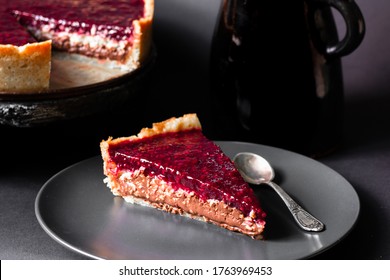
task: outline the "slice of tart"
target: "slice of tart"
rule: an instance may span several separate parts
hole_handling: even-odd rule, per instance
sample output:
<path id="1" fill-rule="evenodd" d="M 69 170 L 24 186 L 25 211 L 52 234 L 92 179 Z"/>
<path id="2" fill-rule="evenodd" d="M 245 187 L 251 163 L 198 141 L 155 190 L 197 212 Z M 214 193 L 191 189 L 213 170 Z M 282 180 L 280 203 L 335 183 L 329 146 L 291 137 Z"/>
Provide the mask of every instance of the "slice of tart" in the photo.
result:
<path id="1" fill-rule="evenodd" d="M 123 197 L 126 201 L 152 207 L 173 213 L 212 223 L 227 229 L 245 234 L 256 239 L 261 238 L 265 223 L 265 213 L 261 208 L 258 200 L 253 191 L 243 179 L 232 162 L 215 143 L 205 137 L 202 132 L 200 123 L 196 114 L 187 114 L 181 117 L 168 119 L 162 122 L 153 124 L 153 128 L 144 128 L 137 135 L 106 140 L 101 142 L 100 147 L 103 160 L 103 169 L 106 176 L 104 180 L 114 195 Z"/>

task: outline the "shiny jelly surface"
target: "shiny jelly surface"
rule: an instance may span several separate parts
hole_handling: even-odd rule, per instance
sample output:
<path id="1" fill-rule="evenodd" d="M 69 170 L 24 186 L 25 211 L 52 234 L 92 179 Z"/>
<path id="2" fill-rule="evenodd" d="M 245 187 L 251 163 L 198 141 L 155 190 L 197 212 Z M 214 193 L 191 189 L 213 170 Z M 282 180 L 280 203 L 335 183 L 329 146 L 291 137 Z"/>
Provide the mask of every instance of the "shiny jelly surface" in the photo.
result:
<path id="1" fill-rule="evenodd" d="M 249 214 L 251 210 L 254 210 L 257 218 L 263 218 L 264 214 L 261 209 L 252 189 L 246 184 L 230 159 L 221 150 L 215 143 L 206 138 L 199 129 L 163 134 L 147 138 L 130 141 L 123 141 L 116 145 L 112 145 L 108 148 L 111 159 L 116 165 L 116 169 L 111 172 L 119 172 L 123 170 L 133 171 L 143 167 L 145 175 L 153 176 L 157 176 L 172 183 L 174 189 L 182 188 L 188 191 L 192 191 L 203 200 L 212 199 L 222 200 L 229 205 L 240 209 L 245 215 Z"/>
<path id="2" fill-rule="evenodd" d="M 6 17 L 1 17 L 0 25 L 0 43 L 9 43 L 17 45 L 21 45 L 25 42 L 33 40 L 30 37 L 27 41 L 18 34 L 13 34 L 17 24 L 16 19 L 8 16 L 15 11 L 18 18 L 21 24 L 40 29 L 42 25 L 49 26 L 51 31 L 58 32 L 66 30 L 68 32 L 76 32 L 82 34 L 88 34 L 99 35 L 118 40 L 130 40 L 132 33 L 131 23 L 134 19 L 138 19 L 144 15 L 144 0 L 113 0 L 109 1 L 99 0 L 49 0 L 39 1 L 15 0 L 11 1 L 7 0 L 0 0 L 1 12 Z M 24 36 L 29 36 L 25 31 Z"/>
<path id="3" fill-rule="evenodd" d="M 35 42 L 35 41 L 26 30 L 26 29 L 17 22 L 14 16 L 7 12 L 2 12 L 4 13 L 0 13 L 0 44 L 12 44 L 17 46 L 21 46 L 30 43 Z"/>

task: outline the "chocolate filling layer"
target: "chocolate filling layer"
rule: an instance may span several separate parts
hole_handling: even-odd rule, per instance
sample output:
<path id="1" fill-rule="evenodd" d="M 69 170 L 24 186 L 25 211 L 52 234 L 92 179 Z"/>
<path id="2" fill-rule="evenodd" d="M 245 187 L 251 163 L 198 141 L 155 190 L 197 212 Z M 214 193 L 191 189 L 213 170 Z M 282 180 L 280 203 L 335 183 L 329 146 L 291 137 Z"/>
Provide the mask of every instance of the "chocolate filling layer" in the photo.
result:
<path id="1" fill-rule="evenodd" d="M 106 182 L 111 189 L 113 194 L 124 197 L 127 202 L 150 206 L 172 213 L 182 215 L 212 223 L 227 229 L 245 234 L 257 239 L 261 238 L 261 233 L 264 227 L 263 223 L 259 221 L 255 221 L 255 213 L 251 212 L 249 216 L 245 216 L 241 211 L 236 208 L 231 207 L 221 201 L 213 200 L 203 200 L 197 196 L 192 192 L 188 192 L 184 190 L 174 190 L 170 184 L 156 177 L 145 176 L 141 170 L 132 173 L 128 172 L 124 172 L 117 178 L 107 178 Z"/>

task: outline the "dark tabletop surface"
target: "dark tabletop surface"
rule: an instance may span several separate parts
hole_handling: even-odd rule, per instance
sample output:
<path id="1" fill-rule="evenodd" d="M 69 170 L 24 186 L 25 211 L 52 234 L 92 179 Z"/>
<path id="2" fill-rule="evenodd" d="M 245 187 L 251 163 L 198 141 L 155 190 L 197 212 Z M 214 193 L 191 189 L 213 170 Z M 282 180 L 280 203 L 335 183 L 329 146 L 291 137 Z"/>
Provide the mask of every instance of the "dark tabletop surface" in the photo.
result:
<path id="1" fill-rule="evenodd" d="M 156 121 L 190 112 L 197 112 L 201 120 L 208 118 L 208 46 L 211 36 L 218 4 L 213 0 L 185 1 L 187 6 L 175 0 L 156 0 L 155 41 L 158 51 L 158 60 L 153 73 L 148 98 L 149 106 L 133 108 L 125 112 L 117 112 L 104 116 L 98 116 L 33 128 L 0 127 L 0 259 L 84 259 L 85 257 L 62 246 L 46 234 L 37 221 L 34 211 L 34 204 L 37 193 L 47 180 L 65 167 L 89 157 L 99 154 L 98 143 L 109 135 L 120 136 L 133 134 L 140 128 Z M 334 152 L 317 160 L 333 169 L 347 179 L 359 195 L 361 206 L 360 216 L 356 225 L 347 237 L 330 249 L 314 258 L 319 259 L 390 259 L 390 186 L 390 65 L 390 47 L 388 14 L 390 5 L 388 0 L 356 0 L 365 18 L 367 31 L 362 45 L 351 54 L 342 59 L 343 66 L 345 93 L 345 120 L 342 146 Z M 204 130 L 208 131 L 208 124 L 204 121 Z M 196 20 L 202 14 L 202 21 Z M 197 96 L 189 101 L 190 96 Z"/>

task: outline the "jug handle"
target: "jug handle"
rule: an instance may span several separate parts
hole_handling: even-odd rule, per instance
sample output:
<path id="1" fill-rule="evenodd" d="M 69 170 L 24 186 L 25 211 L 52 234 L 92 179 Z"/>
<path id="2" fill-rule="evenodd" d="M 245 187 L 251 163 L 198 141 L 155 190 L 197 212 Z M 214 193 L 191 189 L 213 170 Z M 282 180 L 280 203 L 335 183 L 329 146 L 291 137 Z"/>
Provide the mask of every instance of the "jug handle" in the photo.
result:
<path id="1" fill-rule="evenodd" d="M 360 9 L 354 0 L 311 0 L 310 2 L 318 4 L 318 6 L 313 9 L 319 9 L 330 6 L 336 9 L 340 13 L 344 20 L 346 25 L 346 33 L 343 39 L 337 42 L 330 45 L 326 46 L 324 52 L 330 57 L 338 57 L 345 56 L 349 54 L 355 50 L 361 43 L 364 37 L 365 33 L 365 25 L 364 18 Z M 314 16 L 314 13 L 311 15 Z"/>

